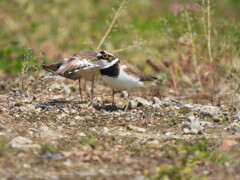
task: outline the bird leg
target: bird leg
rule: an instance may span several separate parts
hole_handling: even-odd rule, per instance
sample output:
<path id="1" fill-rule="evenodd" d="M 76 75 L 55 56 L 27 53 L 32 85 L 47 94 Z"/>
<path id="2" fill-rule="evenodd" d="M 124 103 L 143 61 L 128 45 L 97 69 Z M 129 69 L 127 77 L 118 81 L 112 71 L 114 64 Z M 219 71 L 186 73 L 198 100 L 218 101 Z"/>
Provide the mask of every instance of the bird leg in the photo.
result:
<path id="1" fill-rule="evenodd" d="M 130 100 L 130 91 L 128 91 L 128 98 L 126 106 L 124 110 L 125 111 L 127 111 L 129 106 Z"/>
<path id="2" fill-rule="evenodd" d="M 81 79 L 80 76 L 78 80 L 79 84 L 79 92 L 81 100 L 82 102 L 82 92 L 81 83 Z"/>
<path id="3" fill-rule="evenodd" d="M 116 105 L 115 104 L 114 99 L 115 92 L 113 87 L 112 92 L 112 106 Z"/>
<path id="4" fill-rule="evenodd" d="M 92 83 L 91 92 L 91 105 L 93 101 L 94 91 L 94 77 L 92 77 L 92 81 L 91 79 Z"/>

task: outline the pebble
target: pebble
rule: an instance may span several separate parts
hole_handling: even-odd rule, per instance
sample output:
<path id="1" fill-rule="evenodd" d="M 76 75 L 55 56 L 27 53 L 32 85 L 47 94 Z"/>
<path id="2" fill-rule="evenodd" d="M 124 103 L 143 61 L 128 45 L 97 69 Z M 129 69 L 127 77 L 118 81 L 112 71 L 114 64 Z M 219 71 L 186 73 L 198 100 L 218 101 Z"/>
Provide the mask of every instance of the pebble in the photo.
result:
<path id="1" fill-rule="evenodd" d="M 86 134 L 82 132 L 82 133 L 77 134 L 82 137 L 85 137 L 86 135 Z"/>
<path id="2" fill-rule="evenodd" d="M 153 104 L 153 108 L 156 109 L 160 109 L 162 107 L 158 104 Z"/>
<path id="3" fill-rule="evenodd" d="M 160 143 L 159 141 L 155 139 L 155 140 L 148 141 L 148 144 L 155 144 L 156 145 Z"/>
<path id="4" fill-rule="evenodd" d="M 62 155 L 60 154 L 46 154 L 42 155 L 42 158 L 47 159 L 58 159 L 62 158 Z"/>
<path id="5" fill-rule="evenodd" d="M 6 133 L 0 132 L 0 136 L 4 136 L 5 134 Z"/>
<path id="6" fill-rule="evenodd" d="M 13 138 L 9 143 L 9 145 L 11 148 L 20 149 L 32 148 L 36 148 L 40 149 L 40 145 L 38 144 L 33 144 L 33 141 L 24 137 L 20 136 Z"/>
<path id="7" fill-rule="evenodd" d="M 182 130 L 183 134 L 197 134 L 202 133 L 203 127 L 199 121 L 197 117 L 196 119 L 196 117 L 192 115 L 193 116 L 190 116 L 187 118 L 182 126 Z"/>
<path id="8" fill-rule="evenodd" d="M 75 116 L 75 118 L 73 119 L 80 120 L 84 120 L 84 118 L 80 116 Z"/>
<path id="9" fill-rule="evenodd" d="M 58 135 L 57 131 L 54 131 L 52 130 L 47 126 L 44 125 L 40 127 L 36 133 L 42 138 L 43 138 L 49 141 L 58 139 L 59 137 L 59 133 Z"/>
<path id="10" fill-rule="evenodd" d="M 63 113 L 59 115 L 57 115 L 57 119 L 61 120 L 62 119 L 68 115 L 64 113 Z"/>
<path id="11" fill-rule="evenodd" d="M 208 117 L 212 117 L 218 115 L 220 113 L 220 109 L 218 107 L 207 105 L 199 105 L 195 107 L 194 110 L 199 111 L 200 111 L 200 115 Z"/>
<path id="12" fill-rule="evenodd" d="M 160 105 L 162 104 L 162 102 L 159 98 L 155 96 L 154 98 L 153 96 L 153 104 L 157 105 L 155 104 Z"/>
<path id="13" fill-rule="evenodd" d="M 103 127 L 103 131 L 104 133 L 108 133 L 109 132 L 109 128 L 105 127 Z"/>
<path id="14" fill-rule="evenodd" d="M 235 127 L 235 131 L 237 132 L 240 132 L 240 127 Z"/>
<path id="15" fill-rule="evenodd" d="M 140 97 L 136 97 L 134 100 L 130 100 L 129 105 L 130 108 L 143 107 L 151 107 L 152 106 L 152 102 L 150 102 L 145 99 Z"/>
<path id="16" fill-rule="evenodd" d="M 31 168 L 31 165 L 29 164 L 24 163 L 22 166 L 24 167 L 22 168 Z"/>
<path id="17" fill-rule="evenodd" d="M 26 103 L 25 108 L 30 111 L 34 111 L 35 110 L 35 106 L 34 106 L 31 104 L 27 104 Z"/>
<path id="18" fill-rule="evenodd" d="M 169 132 L 166 132 L 165 135 L 167 136 L 169 136 L 173 133 Z"/>
<path id="19" fill-rule="evenodd" d="M 140 127 L 134 126 L 130 124 L 127 126 L 128 129 L 133 130 L 140 133 L 144 133 L 147 131 L 145 129 Z"/>

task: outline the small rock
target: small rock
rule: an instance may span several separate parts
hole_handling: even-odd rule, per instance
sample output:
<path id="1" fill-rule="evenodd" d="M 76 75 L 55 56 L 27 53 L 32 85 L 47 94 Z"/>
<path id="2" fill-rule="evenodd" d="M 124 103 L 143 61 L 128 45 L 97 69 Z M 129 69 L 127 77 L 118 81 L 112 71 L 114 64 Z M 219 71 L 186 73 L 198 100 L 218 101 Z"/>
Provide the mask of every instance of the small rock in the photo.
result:
<path id="1" fill-rule="evenodd" d="M 223 121 L 223 117 L 218 115 L 216 115 L 212 117 L 213 121 L 217 123 L 218 123 Z"/>
<path id="2" fill-rule="evenodd" d="M 234 146 L 238 144 L 238 142 L 234 140 L 222 140 L 221 146 L 222 148 L 226 148 Z"/>
<path id="3" fill-rule="evenodd" d="M 161 108 L 159 104 L 153 104 L 153 108 L 156 109 L 160 109 Z"/>
<path id="4" fill-rule="evenodd" d="M 189 116 L 182 126 L 183 135 L 184 134 L 197 134 L 202 133 L 203 127 L 203 126 L 195 116 Z"/>
<path id="5" fill-rule="evenodd" d="M 235 127 L 235 131 L 237 132 L 240 132 L 240 127 Z"/>
<path id="6" fill-rule="evenodd" d="M 33 141 L 24 137 L 20 136 L 14 138 L 9 142 L 9 146 L 12 148 L 20 149 L 31 148 L 40 148 L 40 145 L 38 144 L 33 144 Z"/>
<path id="7" fill-rule="evenodd" d="M 201 126 L 208 127 L 212 127 L 213 125 L 213 123 L 206 121 L 199 121 Z"/>
<path id="8" fill-rule="evenodd" d="M 239 122 L 240 120 L 240 110 L 237 114 L 238 120 Z"/>
<path id="9" fill-rule="evenodd" d="M 218 107 L 207 105 L 202 105 L 200 106 L 201 105 L 197 106 L 194 108 L 196 111 L 200 111 L 200 115 L 205 116 L 212 117 L 218 115 L 220 113 L 220 109 Z"/>
<path id="10" fill-rule="evenodd" d="M 86 120 L 90 120 L 94 119 L 90 116 L 88 115 L 83 117 L 85 121 Z"/>
<path id="11" fill-rule="evenodd" d="M 147 131 L 143 128 L 139 128 L 141 127 L 137 128 L 137 132 L 141 133 L 145 133 Z"/>
<path id="12" fill-rule="evenodd" d="M 205 175 L 207 175 L 211 172 L 207 170 L 203 171 L 204 176 Z"/>
<path id="13" fill-rule="evenodd" d="M 58 131 L 52 130 L 47 126 L 44 125 L 40 127 L 36 133 L 40 136 L 39 137 L 43 138 L 49 141 L 58 139 L 60 137 L 58 133 L 56 132 Z"/>
<path id="14" fill-rule="evenodd" d="M 165 135 L 167 136 L 169 136 L 173 133 L 169 132 L 166 132 Z"/>
<path id="15" fill-rule="evenodd" d="M 122 98 L 127 97 L 128 97 L 128 93 L 126 91 L 122 91 L 120 95 L 120 97 L 124 97 Z"/>
<path id="16" fill-rule="evenodd" d="M 151 119 L 152 118 L 152 114 L 151 113 L 147 113 L 143 115 L 143 118 L 146 119 Z"/>
<path id="17" fill-rule="evenodd" d="M 137 108 L 138 102 L 134 101 L 135 100 L 130 100 L 129 103 L 129 108 L 132 109 Z"/>
<path id="18" fill-rule="evenodd" d="M 152 144 L 156 145 L 159 144 L 159 141 L 155 139 L 156 140 L 152 140 L 148 142 L 148 144 Z"/>
<path id="19" fill-rule="evenodd" d="M 71 90 L 69 86 L 64 85 L 63 88 L 65 94 L 70 94 L 71 92 Z"/>
<path id="20" fill-rule="evenodd" d="M 82 137 L 85 137 L 87 135 L 84 133 L 79 133 L 78 135 Z"/>
<path id="21" fill-rule="evenodd" d="M 30 111 L 34 111 L 35 110 L 35 106 L 34 106 L 31 104 L 26 104 L 25 107 L 27 109 Z"/>
<path id="22" fill-rule="evenodd" d="M 0 136 L 4 136 L 6 134 L 4 132 L 0 132 Z"/>
<path id="23" fill-rule="evenodd" d="M 63 113 L 59 115 L 57 115 L 57 119 L 61 120 L 63 118 L 67 116 L 67 114 Z"/>
<path id="24" fill-rule="evenodd" d="M 156 104 L 161 105 L 162 103 L 162 102 L 159 98 L 155 96 L 154 98 L 153 96 L 153 104 Z"/>
<path id="25" fill-rule="evenodd" d="M 138 97 L 134 100 L 139 103 L 138 104 L 137 106 L 139 107 L 143 106 L 144 107 L 148 107 L 152 105 L 152 103 L 148 101 L 147 100 L 140 97 Z"/>
<path id="26" fill-rule="evenodd" d="M 152 106 L 152 103 L 148 101 L 147 100 L 140 97 L 136 97 L 134 100 L 130 100 L 129 104 L 129 108 L 144 107 L 148 107 Z"/>
<path id="27" fill-rule="evenodd" d="M 107 127 L 103 127 L 103 132 L 105 133 L 109 132 L 109 129 Z"/>
<path id="28" fill-rule="evenodd" d="M 134 126 L 130 124 L 128 125 L 128 129 L 136 131 L 140 133 L 144 133 L 147 131 L 143 128 L 139 128 L 141 127 Z"/>
<path id="29" fill-rule="evenodd" d="M 42 155 L 42 158 L 47 159 L 58 159 L 62 158 L 62 155 L 60 154 L 46 154 Z"/>
<path id="30" fill-rule="evenodd" d="M 23 166 L 23 168 L 31 168 L 31 165 L 29 164 L 24 163 Z"/>
<path id="31" fill-rule="evenodd" d="M 78 120 L 84 120 L 84 118 L 80 116 L 75 116 L 75 119 Z"/>

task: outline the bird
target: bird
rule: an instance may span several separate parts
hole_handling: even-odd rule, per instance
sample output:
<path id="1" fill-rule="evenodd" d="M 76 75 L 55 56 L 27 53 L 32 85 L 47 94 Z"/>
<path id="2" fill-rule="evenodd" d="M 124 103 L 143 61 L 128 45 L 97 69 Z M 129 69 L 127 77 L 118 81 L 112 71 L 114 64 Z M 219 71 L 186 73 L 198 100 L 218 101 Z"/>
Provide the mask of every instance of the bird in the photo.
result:
<path id="1" fill-rule="evenodd" d="M 120 90 L 127 90 L 128 92 L 128 100 L 124 110 L 128 109 L 130 98 L 130 90 L 135 89 L 143 86 L 145 81 L 151 81 L 158 80 L 158 78 L 151 76 L 147 75 L 142 72 L 136 67 L 126 62 L 122 61 L 113 54 L 106 51 L 107 50 L 101 50 L 97 55 L 98 61 L 99 66 L 100 64 L 100 69 L 101 77 L 104 83 L 111 87 L 112 87 L 112 105 L 114 105 L 114 99 L 115 89 Z"/>
<path id="2" fill-rule="evenodd" d="M 75 54 L 68 58 L 65 58 L 60 62 L 48 65 L 42 65 L 42 68 L 53 73 L 42 79 L 45 80 L 51 78 L 55 76 L 60 76 L 73 80 L 78 80 L 79 84 L 79 92 L 81 100 L 82 101 L 83 100 L 82 96 L 81 79 L 90 80 L 92 81 L 91 96 L 91 102 L 93 101 L 94 87 L 94 77 L 98 75 L 100 75 L 100 67 L 97 62 L 97 52 L 91 51 L 84 51 Z"/>

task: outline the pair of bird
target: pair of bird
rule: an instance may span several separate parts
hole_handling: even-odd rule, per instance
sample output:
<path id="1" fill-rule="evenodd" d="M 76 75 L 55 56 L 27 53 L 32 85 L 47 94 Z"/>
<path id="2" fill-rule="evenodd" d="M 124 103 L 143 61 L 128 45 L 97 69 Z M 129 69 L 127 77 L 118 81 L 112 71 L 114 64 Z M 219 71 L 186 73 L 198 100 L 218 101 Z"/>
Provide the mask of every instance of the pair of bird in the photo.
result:
<path id="1" fill-rule="evenodd" d="M 143 73 L 138 69 L 134 66 L 125 62 L 123 62 L 113 54 L 103 50 L 99 52 L 82 52 L 75 54 L 70 58 L 66 58 L 60 62 L 48 65 L 43 65 L 43 68 L 48 71 L 53 73 L 45 78 L 49 78 L 55 76 L 61 76 L 73 80 L 79 80 L 79 91 L 82 101 L 82 97 L 81 80 L 82 78 L 86 80 L 92 80 L 91 96 L 91 100 L 93 100 L 94 86 L 94 77 L 101 74 L 102 79 L 108 86 L 112 87 L 112 103 L 114 106 L 114 99 L 115 89 L 120 90 L 128 90 L 128 100 L 127 104 L 125 108 L 127 109 L 129 104 L 130 96 L 130 91 L 133 89 L 138 88 L 144 85 L 144 81 L 152 81 L 157 79 L 157 78 L 147 75 Z"/>

